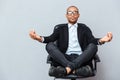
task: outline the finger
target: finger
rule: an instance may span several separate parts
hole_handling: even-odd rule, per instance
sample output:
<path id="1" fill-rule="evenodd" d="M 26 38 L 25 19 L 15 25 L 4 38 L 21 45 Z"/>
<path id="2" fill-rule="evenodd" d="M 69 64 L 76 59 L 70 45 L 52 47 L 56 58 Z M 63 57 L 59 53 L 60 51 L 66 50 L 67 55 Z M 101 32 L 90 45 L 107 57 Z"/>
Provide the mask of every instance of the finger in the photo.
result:
<path id="1" fill-rule="evenodd" d="M 109 37 L 109 33 L 107 33 L 108 38 Z"/>
<path id="2" fill-rule="evenodd" d="M 110 31 L 109 35 L 112 40 L 112 38 L 113 36 L 111 32 Z"/>
<path id="3" fill-rule="evenodd" d="M 111 41 L 113 37 L 112 32 L 109 32 L 109 41 Z"/>
<path id="4" fill-rule="evenodd" d="M 112 32 L 108 32 L 108 34 L 112 35 Z"/>
<path id="5" fill-rule="evenodd" d="M 108 32 L 108 37 L 112 38 L 110 37 L 112 37 L 112 33 L 110 32 Z"/>
<path id="6" fill-rule="evenodd" d="M 35 30 L 33 29 L 31 29 L 29 33 L 30 37 L 33 37 L 35 33 Z"/>

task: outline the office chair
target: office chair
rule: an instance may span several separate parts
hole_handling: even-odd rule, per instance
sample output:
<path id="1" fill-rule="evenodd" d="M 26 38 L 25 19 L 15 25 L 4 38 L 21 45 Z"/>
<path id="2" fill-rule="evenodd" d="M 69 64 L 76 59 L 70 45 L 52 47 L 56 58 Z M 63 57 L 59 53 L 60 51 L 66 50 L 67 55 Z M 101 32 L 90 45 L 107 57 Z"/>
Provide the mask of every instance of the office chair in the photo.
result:
<path id="1" fill-rule="evenodd" d="M 90 74 L 89 71 L 90 73 L 89 69 L 86 73 L 84 72 L 79 72 L 84 74 L 82 76 L 82 74 L 78 76 L 79 75 L 74 74 L 64 75 L 58 75 L 60 76 L 54 75 L 56 74 L 51 72 L 55 71 L 53 70 L 57 68 L 54 67 L 52 60 L 53 62 L 53 60 L 50 56 L 49 54 L 47 58 L 47 63 L 50 64 L 49 75 L 49 76 L 54 77 L 54 80 L 58 78 L 62 79 L 66 79 L 75 80 L 79 78 L 79 79 L 82 78 L 86 78 L 95 76 L 97 71 L 97 62 L 100 62 L 100 59 L 98 55 L 96 54 L 93 59 L 91 63 L 93 64 L 90 66 L 89 65 L 85 66 L 84 65 L 81 69 L 81 71 L 83 71 L 88 68 L 86 67 L 89 66 L 91 69 L 90 68 L 91 72 Z"/>
<path id="2" fill-rule="evenodd" d="M 78 72 L 82 74 L 79 76 L 74 74 L 64 75 L 58 75 L 60 76 L 54 74 L 56 73 L 53 73 L 54 69 L 56 69 L 56 66 L 54 66 L 53 60 L 50 56 L 49 54 L 47 58 L 47 63 L 50 64 L 49 75 L 49 76 L 54 77 L 54 80 L 58 78 L 67 79 L 76 80 L 78 78 L 86 78 L 95 76 L 97 71 L 97 62 L 100 62 L 100 59 L 98 55 L 96 54 L 93 59 L 91 63 L 90 62 L 90 66 L 89 64 L 85 66 L 81 67 L 81 72 Z M 92 69 L 87 70 L 87 72 L 84 71 L 88 68 L 88 67 Z M 57 41 L 53 42 L 57 45 Z M 56 26 L 54 29 L 58 27 L 60 26 Z M 91 71 L 90 72 L 90 70 L 91 70 Z"/>

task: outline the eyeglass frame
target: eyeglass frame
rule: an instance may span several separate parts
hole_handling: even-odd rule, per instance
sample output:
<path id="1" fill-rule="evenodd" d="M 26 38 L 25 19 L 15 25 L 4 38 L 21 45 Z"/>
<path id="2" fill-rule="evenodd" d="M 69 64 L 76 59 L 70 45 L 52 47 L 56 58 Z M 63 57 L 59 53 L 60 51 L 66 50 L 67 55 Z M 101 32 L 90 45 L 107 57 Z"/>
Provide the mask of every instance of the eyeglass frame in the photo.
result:
<path id="1" fill-rule="evenodd" d="M 67 11 L 67 15 L 73 15 L 71 14 L 75 15 L 78 15 L 79 13 L 79 11 Z"/>

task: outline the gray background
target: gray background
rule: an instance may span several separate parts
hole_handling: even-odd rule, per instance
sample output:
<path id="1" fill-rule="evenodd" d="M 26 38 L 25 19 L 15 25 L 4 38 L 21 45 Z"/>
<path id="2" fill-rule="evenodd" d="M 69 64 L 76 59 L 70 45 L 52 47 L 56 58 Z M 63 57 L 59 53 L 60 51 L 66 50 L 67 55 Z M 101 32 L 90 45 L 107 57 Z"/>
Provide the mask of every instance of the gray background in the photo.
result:
<path id="1" fill-rule="evenodd" d="M 48 76 L 48 70 L 49 66 L 46 62 L 47 53 L 45 49 L 45 44 L 40 43 L 31 39 L 30 38 L 28 32 L 29 34 L 30 29 L 34 28 L 38 34 L 45 36 L 51 34 L 55 25 L 61 23 L 66 23 L 67 21 L 65 17 L 65 12 L 67 7 L 71 5 L 73 5 L 77 6 L 80 10 L 81 16 L 78 22 L 80 22 L 84 23 L 90 27 L 95 37 L 101 37 L 105 35 L 108 31 L 112 32 L 114 36 L 112 42 L 108 43 L 104 44 L 106 45 L 99 46 L 99 50 L 98 53 L 101 59 L 101 61 L 98 65 L 98 70 L 97 75 L 93 78 L 89 78 L 84 80 L 120 80 L 120 56 L 119 45 L 120 37 L 119 33 L 120 25 L 120 0 L 0 0 L 0 80 L 53 80 L 53 78 Z"/>

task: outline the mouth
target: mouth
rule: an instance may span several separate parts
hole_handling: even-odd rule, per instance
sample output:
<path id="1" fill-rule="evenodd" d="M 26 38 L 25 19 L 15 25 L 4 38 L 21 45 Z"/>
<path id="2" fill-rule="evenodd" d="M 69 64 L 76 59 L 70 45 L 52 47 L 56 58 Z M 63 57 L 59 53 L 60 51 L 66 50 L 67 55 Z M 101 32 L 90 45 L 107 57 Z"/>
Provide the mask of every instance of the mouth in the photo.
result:
<path id="1" fill-rule="evenodd" d="M 72 21 L 75 21 L 77 19 L 71 18 Z"/>

